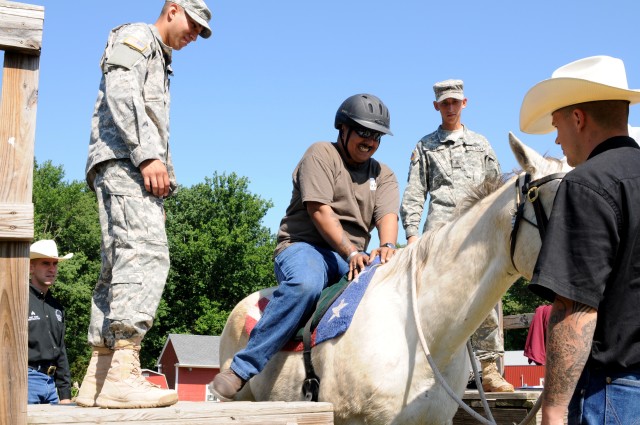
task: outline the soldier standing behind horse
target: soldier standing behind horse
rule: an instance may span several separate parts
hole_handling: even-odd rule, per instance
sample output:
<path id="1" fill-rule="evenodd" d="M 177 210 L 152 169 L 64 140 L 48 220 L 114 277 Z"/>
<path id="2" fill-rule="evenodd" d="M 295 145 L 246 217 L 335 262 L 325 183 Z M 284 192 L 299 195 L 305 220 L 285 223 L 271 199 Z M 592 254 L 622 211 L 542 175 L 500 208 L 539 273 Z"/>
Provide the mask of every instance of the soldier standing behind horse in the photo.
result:
<path id="1" fill-rule="evenodd" d="M 433 229 L 437 224 L 450 220 L 457 205 L 469 195 L 469 189 L 482 183 L 487 178 L 500 176 L 500 167 L 495 154 L 487 139 L 483 136 L 470 130 L 461 123 L 461 114 L 467 103 L 463 90 L 463 80 L 446 80 L 435 84 L 433 88 L 435 95 L 434 108 L 441 113 L 442 122 L 436 131 L 422 138 L 412 153 L 408 176 L 408 182 L 404 192 L 400 212 L 408 243 L 411 244 L 417 241 L 419 234 L 419 226 L 427 195 L 429 195 L 428 213 L 423 232 Z M 476 355 L 481 362 L 483 390 L 493 392 L 514 392 L 513 386 L 506 381 L 498 371 L 496 360 L 504 351 L 503 340 L 496 311 L 492 311 L 472 337 L 472 342 Z"/>
<path id="2" fill-rule="evenodd" d="M 339 130 L 337 143 L 317 142 L 306 151 L 293 173 L 293 190 L 291 202 L 280 225 L 274 263 L 275 272 L 279 285 L 258 323 L 251 333 L 247 347 L 235 354 L 230 368 L 218 374 L 214 380 L 213 389 L 220 400 L 231 401 L 250 378 L 263 370 L 269 360 L 291 339 L 312 313 L 323 289 L 346 274 L 352 279 L 379 254 L 383 264 L 394 255 L 398 229 L 397 209 L 399 198 L 397 179 L 389 167 L 371 158 L 379 148 L 383 134 L 391 134 L 388 108 L 375 95 L 359 94 L 347 98 L 337 110 L 334 126 Z M 373 227 L 377 228 L 381 245 L 369 254 L 365 253 Z"/>
<path id="3" fill-rule="evenodd" d="M 526 133 L 543 134 L 557 130 L 556 144 L 561 146 L 569 164 L 576 168 L 565 176 L 558 189 L 530 287 L 535 293 L 553 302 L 547 335 L 545 384 L 542 408 L 542 425 L 561 424 L 568 412 L 568 424 L 635 424 L 640 416 L 640 272 L 640 148 L 628 134 L 629 105 L 640 102 L 640 90 L 628 89 L 625 67 L 622 60 L 606 56 L 595 56 L 575 61 L 556 70 L 550 78 L 535 85 L 525 96 L 520 113 L 520 129 Z"/>

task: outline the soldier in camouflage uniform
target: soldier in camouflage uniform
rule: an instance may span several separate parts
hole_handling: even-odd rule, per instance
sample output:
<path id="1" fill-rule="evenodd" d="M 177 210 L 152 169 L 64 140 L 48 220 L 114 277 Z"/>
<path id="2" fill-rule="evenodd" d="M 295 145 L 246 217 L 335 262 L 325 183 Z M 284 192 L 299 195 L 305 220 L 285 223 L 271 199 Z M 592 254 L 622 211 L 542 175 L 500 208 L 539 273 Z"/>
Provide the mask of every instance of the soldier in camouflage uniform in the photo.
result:
<path id="1" fill-rule="evenodd" d="M 459 80 L 448 80 L 434 84 L 435 94 L 434 108 L 441 113 L 442 123 L 436 131 L 422 138 L 412 153 L 407 184 L 402 200 L 400 212 L 408 243 L 414 243 L 420 235 L 419 226 L 427 195 L 429 195 L 428 213 L 423 232 L 432 229 L 435 224 L 450 220 L 458 203 L 468 196 L 470 187 L 477 186 L 486 178 L 500 175 L 500 167 L 495 154 L 489 143 L 485 137 L 470 130 L 461 123 L 461 114 L 467 103 L 463 93 L 463 82 Z M 509 392 L 514 390 L 513 386 L 504 380 L 497 370 L 496 360 L 504 351 L 502 338 L 496 311 L 492 311 L 472 337 L 472 343 L 483 370 L 483 388 L 487 391 Z"/>
<path id="2" fill-rule="evenodd" d="M 112 29 L 100 63 L 102 76 L 94 112 L 86 172 L 87 184 L 97 195 L 102 236 L 102 270 L 93 294 L 88 340 L 94 351 L 76 401 L 79 405 L 112 408 L 138 408 L 168 406 L 178 401 L 177 393 L 172 390 L 164 390 L 147 382 L 140 372 L 139 352 L 142 339 L 153 323 L 169 270 L 169 253 L 165 229 L 164 199 L 177 188 L 169 147 L 169 80 L 173 50 L 180 50 L 199 36 L 207 39 L 211 34 L 209 24 L 211 13 L 203 0 L 173 0 L 165 3 L 155 24 L 126 24 Z"/>

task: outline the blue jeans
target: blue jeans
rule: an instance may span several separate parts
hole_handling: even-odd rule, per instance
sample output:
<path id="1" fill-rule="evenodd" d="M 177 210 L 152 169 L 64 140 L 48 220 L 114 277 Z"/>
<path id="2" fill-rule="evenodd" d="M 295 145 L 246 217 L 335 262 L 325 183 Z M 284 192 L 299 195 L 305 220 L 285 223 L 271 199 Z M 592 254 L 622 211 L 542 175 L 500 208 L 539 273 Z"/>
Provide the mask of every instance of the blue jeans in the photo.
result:
<path id="1" fill-rule="evenodd" d="M 640 371 L 610 373 L 585 369 L 581 376 L 569 406 L 568 425 L 589 425 L 593 424 L 606 425 L 627 425 L 640 424 Z"/>
<path id="2" fill-rule="evenodd" d="M 55 384 L 54 378 L 31 368 L 28 368 L 28 404 L 58 404 L 59 400 Z"/>
<path id="3" fill-rule="evenodd" d="M 336 252 L 303 242 L 298 242 L 288 247 L 275 257 L 275 273 L 279 284 L 261 318 L 252 331 L 246 348 L 236 354 L 230 368 L 242 378 L 246 380 L 261 372 L 271 357 L 282 349 L 284 345 L 294 337 L 297 332 L 306 322 L 312 313 L 323 289 L 330 283 L 337 282 L 348 270 L 348 265 Z"/>

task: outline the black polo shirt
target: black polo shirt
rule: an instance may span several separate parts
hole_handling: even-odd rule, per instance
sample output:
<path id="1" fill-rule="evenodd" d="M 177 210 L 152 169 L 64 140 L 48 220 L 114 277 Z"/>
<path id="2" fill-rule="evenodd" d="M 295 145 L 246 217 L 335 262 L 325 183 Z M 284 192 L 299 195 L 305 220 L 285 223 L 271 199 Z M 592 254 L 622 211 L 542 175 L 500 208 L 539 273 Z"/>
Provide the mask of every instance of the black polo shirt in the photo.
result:
<path id="1" fill-rule="evenodd" d="M 29 284 L 28 341 L 28 358 L 29 366 L 36 368 L 40 365 L 40 372 L 47 373 L 47 365 L 57 366 L 54 376 L 60 399 L 71 399 L 71 378 L 64 340 L 65 331 L 64 312 L 62 305 L 52 296 L 50 290 L 45 294 Z"/>
<path id="2" fill-rule="evenodd" d="M 560 185 L 554 203 L 547 232 L 535 268 L 530 288 L 535 293 L 552 302 L 556 294 L 592 307 L 598 310 L 595 334 L 587 367 L 611 370 L 640 369 L 640 149 L 633 139 L 626 137 L 613 137 L 597 146 L 586 161 L 567 174 Z"/>

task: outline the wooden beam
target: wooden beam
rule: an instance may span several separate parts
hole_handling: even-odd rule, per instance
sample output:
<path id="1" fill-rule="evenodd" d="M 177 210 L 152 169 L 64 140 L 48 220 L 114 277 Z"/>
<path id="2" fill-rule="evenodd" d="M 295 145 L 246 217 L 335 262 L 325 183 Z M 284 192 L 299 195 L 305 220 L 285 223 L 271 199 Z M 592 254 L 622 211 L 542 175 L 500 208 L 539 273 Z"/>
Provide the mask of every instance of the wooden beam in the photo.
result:
<path id="1" fill-rule="evenodd" d="M 27 325 L 28 309 L 28 302 L 29 248 L 29 242 L 8 242 L 0 241 L 0 344 L 2 348 L 0 352 L 0 425 L 25 425 L 27 421 L 27 397 L 28 329 Z"/>
<path id="2" fill-rule="evenodd" d="M 22 54 L 20 49 L 6 51 L 4 55 L 4 67 L 2 71 L 2 87 L 0 111 L 0 205 L 10 205 L 14 211 L 32 203 L 32 188 L 34 157 L 34 147 L 39 69 L 39 56 Z M 0 345 L 2 349 L 0 353 L 0 425 L 25 425 L 27 421 L 27 395 L 28 329 L 27 324 L 28 308 L 29 232 L 23 230 L 20 236 L 0 242 Z M 3 20 L 4 10 L 0 10 L 0 20 Z M 0 3 L 1 8 L 7 3 Z"/>
<path id="3" fill-rule="evenodd" d="M 39 55 L 41 51 L 44 16 L 44 7 L 13 2 L 5 1 L 0 1 L 0 50 L 15 51 L 32 55 Z"/>
<path id="4" fill-rule="evenodd" d="M 18 240 L 28 241 L 33 239 L 34 235 L 34 205 L 30 203 L 28 204 L 0 204 L 0 240 Z"/>
<path id="5" fill-rule="evenodd" d="M 332 425 L 334 421 L 333 404 L 325 402 L 275 402 L 178 402 L 176 405 L 162 408 L 134 409 L 115 409 L 85 408 L 69 406 L 29 405 L 28 410 L 28 424 L 87 425 L 99 423 L 105 425 L 120 425 L 124 423 L 128 425 L 158 425 L 162 424 L 199 425 L 209 424 L 230 425 L 255 424 L 266 425 Z"/>
<path id="6" fill-rule="evenodd" d="M 7 51 L 4 56 L 4 63 L 0 112 L 0 183 L 0 204 L 30 204 L 32 200 L 32 188 L 34 157 L 34 144 L 38 89 L 39 65 L 39 57 Z"/>

